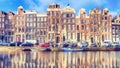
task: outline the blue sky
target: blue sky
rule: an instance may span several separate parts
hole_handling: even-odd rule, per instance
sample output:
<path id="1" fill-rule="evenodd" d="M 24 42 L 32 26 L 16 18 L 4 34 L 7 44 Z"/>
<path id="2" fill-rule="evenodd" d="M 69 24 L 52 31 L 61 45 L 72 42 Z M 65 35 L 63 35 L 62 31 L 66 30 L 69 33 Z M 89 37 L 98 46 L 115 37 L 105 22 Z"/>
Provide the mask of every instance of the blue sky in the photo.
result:
<path id="1" fill-rule="evenodd" d="M 60 4 L 62 8 L 66 7 L 68 3 L 69 3 L 72 8 L 75 8 L 76 12 L 77 15 L 80 8 L 85 8 L 87 12 L 90 10 L 91 10 L 96 7 L 103 8 L 101 9 L 106 8 L 108 8 L 109 9 L 111 14 L 114 16 L 120 12 L 120 0 L 0 0 L 0 10 L 6 11 L 7 12 L 9 10 L 16 12 L 17 11 L 17 7 L 21 5 L 22 6 L 23 6 L 25 10 L 36 10 L 38 12 L 42 13 L 47 11 L 48 4 L 54 3 L 52 2 L 58 3 Z"/>

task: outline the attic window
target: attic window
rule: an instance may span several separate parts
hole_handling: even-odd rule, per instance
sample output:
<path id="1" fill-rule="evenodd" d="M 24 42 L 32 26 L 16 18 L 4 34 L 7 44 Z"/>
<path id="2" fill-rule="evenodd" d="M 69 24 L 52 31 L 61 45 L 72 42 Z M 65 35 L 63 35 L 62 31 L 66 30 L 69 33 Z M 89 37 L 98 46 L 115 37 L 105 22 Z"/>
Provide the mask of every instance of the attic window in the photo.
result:
<path id="1" fill-rule="evenodd" d="M 82 13 L 85 14 L 85 12 Z"/>
<path id="2" fill-rule="evenodd" d="M 59 5 L 56 5 L 56 8 L 59 8 Z"/>
<path id="3" fill-rule="evenodd" d="M 103 13 L 106 15 L 107 15 L 107 12 Z"/>

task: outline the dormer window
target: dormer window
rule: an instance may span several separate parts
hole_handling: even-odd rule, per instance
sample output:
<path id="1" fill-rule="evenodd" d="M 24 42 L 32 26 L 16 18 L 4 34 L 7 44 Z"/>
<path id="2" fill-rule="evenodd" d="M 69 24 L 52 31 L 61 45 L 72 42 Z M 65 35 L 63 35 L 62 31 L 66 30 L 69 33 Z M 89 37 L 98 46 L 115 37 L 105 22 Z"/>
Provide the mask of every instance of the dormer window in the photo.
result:
<path id="1" fill-rule="evenodd" d="M 104 15 L 107 15 L 107 12 L 105 12 Z"/>
<path id="2" fill-rule="evenodd" d="M 69 14 L 66 14 L 66 17 L 69 17 Z"/>

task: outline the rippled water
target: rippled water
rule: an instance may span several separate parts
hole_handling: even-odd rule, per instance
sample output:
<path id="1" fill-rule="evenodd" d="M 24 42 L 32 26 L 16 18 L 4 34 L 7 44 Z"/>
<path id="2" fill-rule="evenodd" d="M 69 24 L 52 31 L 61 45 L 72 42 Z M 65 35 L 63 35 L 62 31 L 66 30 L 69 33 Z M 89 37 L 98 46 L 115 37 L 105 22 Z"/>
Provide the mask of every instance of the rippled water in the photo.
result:
<path id="1" fill-rule="evenodd" d="M 115 51 L 107 52 L 104 51 L 100 52 L 27 52 L 11 53 L 0 53 L 0 68 L 120 68 L 120 54 L 119 50 L 118 52 L 113 52 Z"/>

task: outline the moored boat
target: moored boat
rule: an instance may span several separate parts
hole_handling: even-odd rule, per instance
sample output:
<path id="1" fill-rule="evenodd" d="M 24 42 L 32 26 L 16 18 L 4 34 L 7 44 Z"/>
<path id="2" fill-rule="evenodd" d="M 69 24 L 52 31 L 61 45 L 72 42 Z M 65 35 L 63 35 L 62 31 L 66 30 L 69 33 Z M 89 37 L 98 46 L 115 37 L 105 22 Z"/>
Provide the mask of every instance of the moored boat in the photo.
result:
<path id="1" fill-rule="evenodd" d="M 76 52 L 83 51 L 83 48 L 62 48 L 62 51 L 65 52 Z"/>

